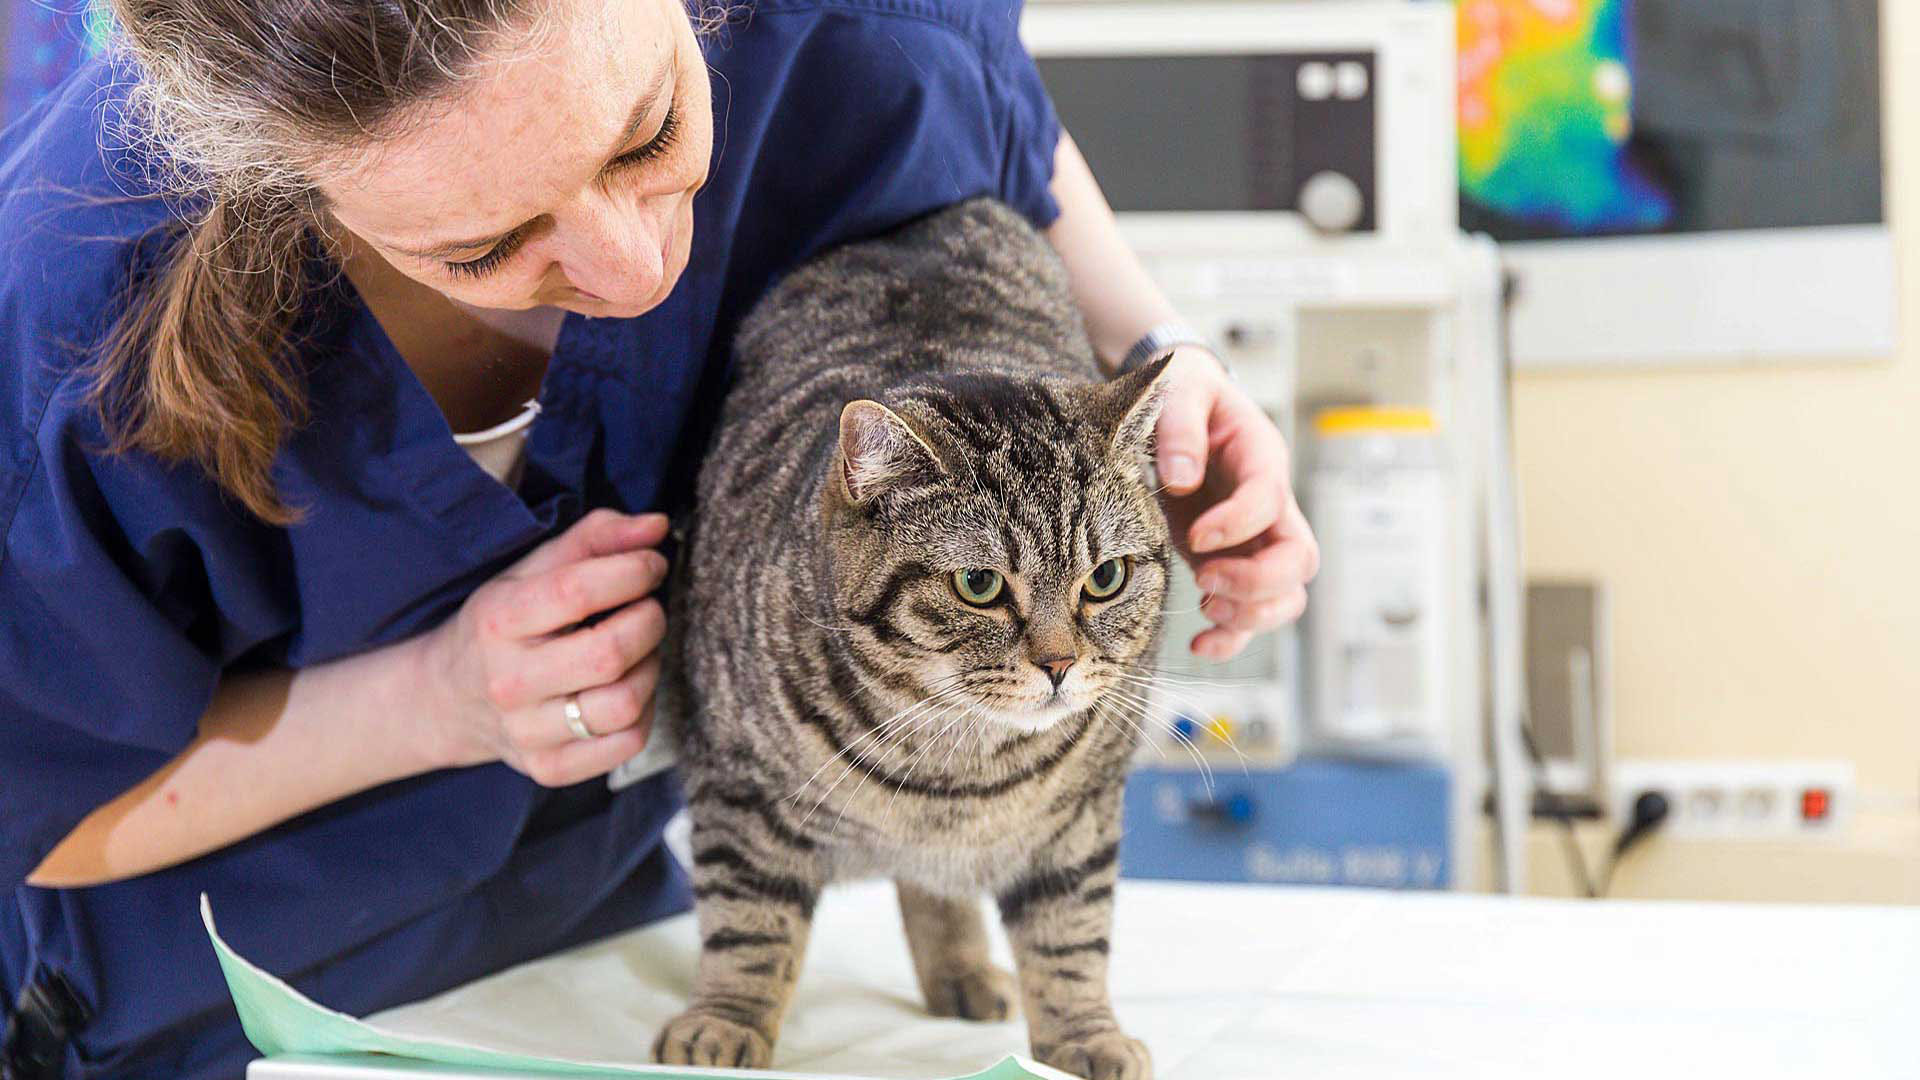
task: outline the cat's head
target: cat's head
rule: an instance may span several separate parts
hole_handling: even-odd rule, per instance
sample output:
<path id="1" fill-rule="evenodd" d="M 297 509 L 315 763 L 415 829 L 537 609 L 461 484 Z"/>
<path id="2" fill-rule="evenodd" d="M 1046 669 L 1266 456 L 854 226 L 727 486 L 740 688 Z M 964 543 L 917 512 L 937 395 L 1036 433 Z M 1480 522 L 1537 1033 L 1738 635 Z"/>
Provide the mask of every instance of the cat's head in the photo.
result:
<path id="1" fill-rule="evenodd" d="M 936 696 L 952 715 L 966 714 L 1033 731 L 1086 709 L 1106 695 L 1140 696 L 1133 665 L 1156 649 L 1168 579 L 1169 532 L 1147 474 L 1164 359 L 1109 384 L 1077 386 L 979 373 L 954 374 L 889 395 L 887 402 L 848 403 L 841 414 L 838 452 L 824 498 L 838 620 L 868 672 L 878 672 L 895 698 L 916 701 Z"/>

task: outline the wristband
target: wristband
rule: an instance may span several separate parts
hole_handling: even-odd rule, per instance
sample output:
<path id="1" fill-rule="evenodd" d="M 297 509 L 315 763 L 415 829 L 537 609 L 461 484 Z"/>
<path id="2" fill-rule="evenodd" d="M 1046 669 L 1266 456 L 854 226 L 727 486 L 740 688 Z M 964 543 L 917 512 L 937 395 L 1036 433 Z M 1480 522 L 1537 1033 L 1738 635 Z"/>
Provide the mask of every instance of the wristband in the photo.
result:
<path id="1" fill-rule="evenodd" d="M 1122 355 L 1116 370 L 1117 375 L 1127 374 L 1142 365 L 1167 353 L 1177 346 L 1194 346 L 1206 350 L 1219 364 L 1223 372 L 1232 378 L 1232 371 L 1218 351 L 1206 337 L 1187 324 L 1178 322 L 1166 322 L 1151 327 Z"/>

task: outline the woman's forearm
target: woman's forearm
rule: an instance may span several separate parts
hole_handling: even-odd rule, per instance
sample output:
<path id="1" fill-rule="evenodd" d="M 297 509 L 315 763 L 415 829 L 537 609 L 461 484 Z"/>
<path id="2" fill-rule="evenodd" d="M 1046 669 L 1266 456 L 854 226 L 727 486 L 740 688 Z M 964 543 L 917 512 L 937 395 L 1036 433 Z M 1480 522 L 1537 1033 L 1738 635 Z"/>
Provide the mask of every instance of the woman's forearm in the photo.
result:
<path id="1" fill-rule="evenodd" d="M 437 767 L 431 747 L 413 733 L 423 726 L 407 722 L 412 642 L 297 671 L 263 671 L 223 678 L 194 740 L 179 756 L 145 781 L 92 812 L 48 855 L 27 881 L 41 887 L 79 887 L 119 880 L 169 867 L 240 840 L 311 810 L 376 786 Z"/>
<path id="2" fill-rule="evenodd" d="M 191 744 L 156 774 L 89 814 L 38 866 L 27 882 L 43 887 L 81 887 L 151 873 L 223 847 L 311 810 L 395 780 L 437 769 L 502 761 L 543 785 L 560 786 L 603 775 L 641 750 L 647 739 L 665 615 L 653 594 L 665 577 L 667 562 L 655 549 L 667 535 L 668 521 L 659 514 L 627 515 L 604 509 L 590 513 L 470 594 L 457 613 L 435 629 L 402 642 L 294 672 L 272 671 L 224 676 Z"/>
<path id="3" fill-rule="evenodd" d="M 1063 131 L 1056 150 L 1054 176 L 1050 189 L 1061 212 L 1046 234 L 1067 267 L 1076 304 L 1086 321 L 1090 337 L 1102 363 L 1111 368 L 1149 328 L 1176 319 L 1174 309 L 1121 236 L 1113 214 L 1089 168 L 1070 136 Z"/>

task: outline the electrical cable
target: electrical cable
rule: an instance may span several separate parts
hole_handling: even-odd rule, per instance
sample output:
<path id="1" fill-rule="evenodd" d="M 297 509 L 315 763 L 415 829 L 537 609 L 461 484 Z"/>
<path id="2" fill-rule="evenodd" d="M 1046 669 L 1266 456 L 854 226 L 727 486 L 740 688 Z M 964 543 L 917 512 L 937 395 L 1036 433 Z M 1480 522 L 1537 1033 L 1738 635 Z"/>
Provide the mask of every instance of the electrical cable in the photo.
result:
<path id="1" fill-rule="evenodd" d="M 1641 793 L 1633 803 L 1632 818 L 1616 839 L 1613 849 L 1605 865 L 1599 887 L 1599 895 L 1604 896 L 1609 891 L 1614 874 L 1623 855 L 1635 844 L 1665 821 L 1671 810 L 1670 800 L 1661 792 L 1648 790 Z"/>
<path id="2" fill-rule="evenodd" d="M 1558 794 L 1550 790 L 1545 781 L 1545 761 L 1534 734 L 1530 716 L 1523 716 L 1520 728 L 1522 743 L 1529 758 L 1534 785 L 1534 808 L 1557 821 L 1561 827 L 1561 842 L 1571 875 L 1588 899 L 1596 899 L 1601 895 L 1578 842 L 1570 811 Z"/>

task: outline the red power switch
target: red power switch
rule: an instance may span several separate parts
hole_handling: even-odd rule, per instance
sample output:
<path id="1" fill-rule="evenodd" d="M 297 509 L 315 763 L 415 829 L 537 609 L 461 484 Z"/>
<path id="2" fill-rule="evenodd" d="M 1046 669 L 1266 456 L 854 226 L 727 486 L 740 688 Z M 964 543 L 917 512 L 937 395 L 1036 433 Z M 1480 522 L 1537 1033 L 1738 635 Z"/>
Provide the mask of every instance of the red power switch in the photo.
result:
<path id="1" fill-rule="evenodd" d="M 1828 789 L 1810 788 L 1803 791 L 1801 808 L 1803 819 L 1809 821 L 1823 821 L 1828 818 L 1831 808 L 1831 797 Z"/>

